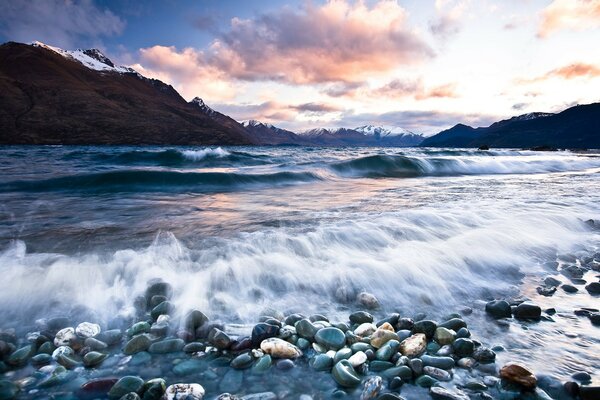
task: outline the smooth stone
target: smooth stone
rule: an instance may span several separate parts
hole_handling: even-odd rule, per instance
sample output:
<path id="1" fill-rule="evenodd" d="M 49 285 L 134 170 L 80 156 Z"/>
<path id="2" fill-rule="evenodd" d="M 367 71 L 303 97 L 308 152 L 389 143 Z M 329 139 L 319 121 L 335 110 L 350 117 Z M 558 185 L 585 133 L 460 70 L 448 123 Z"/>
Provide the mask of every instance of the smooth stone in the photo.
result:
<path id="1" fill-rule="evenodd" d="M 437 328 L 436 322 L 431 320 L 421 320 L 414 323 L 412 330 L 413 333 L 424 333 L 428 339 L 432 339 Z"/>
<path id="2" fill-rule="evenodd" d="M 108 393 L 108 397 L 112 399 L 118 399 L 123 396 L 129 393 L 133 392 L 137 393 L 140 392 L 144 385 L 144 381 L 140 378 L 136 376 L 124 376 L 118 380 Z"/>
<path id="3" fill-rule="evenodd" d="M 510 382 L 518 384 L 522 386 L 527 389 L 534 389 L 537 383 L 537 380 L 533 373 L 529 370 L 523 366 L 515 363 L 510 363 L 505 365 L 501 368 L 499 373 L 502 378 Z"/>
<path id="4" fill-rule="evenodd" d="M 14 383 L 7 380 L 0 380 L 0 400 L 14 400 L 19 392 L 19 387 L 15 384 Z"/>
<path id="5" fill-rule="evenodd" d="M 346 337 L 343 331 L 337 328 L 333 327 L 329 327 L 318 330 L 315 336 L 316 342 L 330 349 L 337 350 L 341 349 L 345 345 L 346 341 Z"/>
<path id="6" fill-rule="evenodd" d="M 13 352 L 6 360 L 7 364 L 15 366 L 21 366 L 27 363 L 30 358 L 35 354 L 35 348 L 31 345 L 27 345 Z"/>
<path id="7" fill-rule="evenodd" d="M 87 337 L 89 338 L 85 339 L 84 344 L 87 348 L 88 347 L 93 350 L 98 351 L 104 350 L 109 347 L 108 346 L 107 344 L 97 339 L 91 337 Z"/>
<path id="8" fill-rule="evenodd" d="M 314 369 L 318 371 L 330 371 L 334 364 L 334 360 L 330 356 L 326 354 L 318 354 L 310 360 L 309 365 Z"/>
<path id="9" fill-rule="evenodd" d="M 181 362 L 173 367 L 173 373 L 178 376 L 185 376 L 194 374 L 202 372 L 206 369 L 206 363 L 198 359 L 191 359 L 187 360 Z"/>
<path id="10" fill-rule="evenodd" d="M 74 328 L 70 327 L 62 329 L 56 333 L 54 340 L 54 345 L 58 347 L 63 346 L 68 346 L 75 342 L 77 339 Z"/>
<path id="11" fill-rule="evenodd" d="M 399 319 L 396 325 L 396 329 L 401 330 L 412 330 L 412 329 L 414 325 L 414 321 L 412 318 L 408 318 L 404 317 L 405 318 L 399 318 Z"/>
<path id="12" fill-rule="evenodd" d="M 451 391 L 442 387 L 432 386 L 430 389 L 430 395 L 432 399 L 437 400 L 470 400 L 469 396 L 462 391 L 456 390 Z"/>
<path id="13" fill-rule="evenodd" d="M 457 317 L 454 317 L 438 325 L 438 327 L 442 327 L 451 330 L 455 332 L 462 328 L 466 328 L 467 326 L 466 322 L 461 318 Z"/>
<path id="14" fill-rule="evenodd" d="M 132 356 L 128 365 L 135 366 L 143 365 L 151 361 L 152 357 L 148 352 L 139 352 Z"/>
<path id="15" fill-rule="evenodd" d="M 181 351 L 185 345 L 185 342 L 181 339 L 168 339 L 157 342 L 151 344 L 148 350 L 149 353 L 156 354 L 164 354 L 176 352 Z"/>
<path id="16" fill-rule="evenodd" d="M 369 343 L 362 342 L 359 342 L 352 344 L 350 347 L 353 352 L 363 351 L 363 352 L 368 350 L 372 348 Z"/>
<path id="17" fill-rule="evenodd" d="M 365 307 L 367 309 L 372 310 L 380 308 L 380 304 L 377 298 L 372 294 L 365 292 L 360 292 L 357 296 L 357 302 L 361 305 Z"/>
<path id="18" fill-rule="evenodd" d="M 595 295 L 599 295 L 600 293 L 600 282 L 592 282 L 585 286 L 585 288 L 590 294 Z"/>
<path id="19" fill-rule="evenodd" d="M 292 360 L 288 359 L 281 359 L 276 362 L 276 368 L 280 370 L 285 371 L 293 369 L 295 366 L 294 362 Z"/>
<path id="20" fill-rule="evenodd" d="M 38 354 L 50 354 L 50 355 L 54 352 L 56 348 L 53 344 L 52 342 L 44 342 L 38 349 Z"/>
<path id="21" fill-rule="evenodd" d="M 341 386 L 350 388 L 358 386 L 360 384 L 361 380 L 348 360 L 342 360 L 334 365 L 332 372 L 332 375 L 336 382 Z"/>
<path id="22" fill-rule="evenodd" d="M 164 394 L 166 390 L 167 386 L 165 380 L 161 378 L 157 378 L 149 380 L 145 383 L 142 390 L 143 394 L 143 400 L 160 400 Z"/>
<path id="23" fill-rule="evenodd" d="M 244 376 L 243 372 L 238 370 L 231 369 L 226 372 L 221 381 L 219 385 L 219 391 L 226 391 L 237 392 L 242 389 L 243 381 L 243 376 Z"/>
<path id="24" fill-rule="evenodd" d="M 470 390 L 475 391 L 486 391 L 488 388 L 483 382 L 475 380 L 470 380 L 465 383 L 464 387 Z"/>
<path id="25" fill-rule="evenodd" d="M 296 344 L 299 349 L 304 350 L 308 349 L 310 346 L 310 342 L 307 340 L 303 338 L 299 338 Z"/>
<path id="26" fill-rule="evenodd" d="M 357 324 L 372 323 L 374 320 L 374 316 L 369 313 L 365 311 L 360 311 L 350 314 L 349 319 L 353 324 Z"/>
<path id="27" fill-rule="evenodd" d="M 448 370 L 446 369 L 451 369 L 455 366 L 455 362 L 453 358 L 449 357 L 424 355 L 420 357 L 425 366 L 430 366 L 438 368 Z"/>
<path id="28" fill-rule="evenodd" d="M 270 338 L 263 341 L 260 346 L 262 351 L 270 355 L 274 358 L 297 358 L 302 356 L 302 352 L 294 345 L 283 340 L 278 338 Z"/>
<path id="29" fill-rule="evenodd" d="M 376 325 L 372 323 L 368 322 L 359 325 L 353 332 L 356 335 L 362 337 L 367 337 L 373 334 L 377 329 Z"/>
<path id="30" fill-rule="evenodd" d="M 477 361 L 483 364 L 492 363 L 495 361 L 496 355 L 494 351 L 486 347 L 481 346 L 474 350 L 472 357 Z"/>
<path id="31" fill-rule="evenodd" d="M 100 325 L 94 323 L 86 322 L 81 322 L 75 329 L 75 334 L 79 337 L 84 339 L 94 337 L 100 333 L 101 329 Z"/>
<path id="32" fill-rule="evenodd" d="M 381 377 L 377 376 L 374 376 L 369 378 L 365 381 L 363 385 L 363 389 L 359 400 L 372 400 L 376 398 L 382 390 L 383 386 L 383 381 Z"/>
<path id="33" fill-rule="evenodd" d="M 371 362 L 370 362 L 369 366 L 371 371 L 378 372 L 386 370 L 390 368 L 394 367 L 394 364 L 388 361 L 382 361 L 376 360 Z"/>
<path id="34" fill-rule="evenodd" d="M 457 366 L 464 369 L 472 369 L 477 363 L 475 359 L 470 357 L 466 357 L 459 359 L 457 362 Z"/>
<path id="35" fill-rule="evenodd" d="M 423 333 L 417 333 L 406 339 L 400 343 L 399 349 L 401 354 L 408 357 L 417 357 L 425 351 L 427 344 L 426 335 Z"/>
<path id="36" fill-rule="evenodd" d="M 164 396 L 165 400 L 202 400 L 205 394 L 205 390 L 200 384 L 192 383 L 187 384 L 183 383 L 170 385 L 166 390 Z"/>
<path id="37" fill-rule="evenodd" d="M 469 338 L 471 335 L 470 331 L 466 328 L 460 328 L 456 333 L 456 337 L 459 338 Z"/>
<path id="38" fill-rule="evenodd" d="M 151 337 L 147 334 L 141 334 L 134 337 L 128 341 L 123 350 L 123 354 L 130 355 L 143 351 L 147 351 L 151 345 L 152 341 Z"/>
<path id="39" fill-rule="evenodd" d="M 31 363 L 38 366 L 43 365 L 49 364 L 52 360 L 52 359 L 51 355 L 44 353 L 33 356 L 31 359 Z"/>
<path id="40" fill-rule="evenodd" d="M 541 309 L 539 306 L 526 302 L 525 302 L 518 305 L 514 310 L 514 316 L 516 319 L 520 319 L 524 320 L 531 319 L 535 320 L 540 319 L 541 315 Z"/>
<path id="41" fill-rule="evenodd" d="M 342 360 L 343 359 L 349 359 L 353 354 L 352 350 L 349 348 L 345 347 L 337 351 L 333 359 L 335 363 Z"/>
<path id="42" fill-rule="evenodd" d="M 107 355 L 99 352 L 93 351 L 86 353 L 83 359 L 83 363 L 86 367 L 90 368 L 100 364 L 109 356 Z"/>
<path id="43" fill-rule="evenodd" d="M 596 400 L 600 399 L 600 386 L 580 386 L 579 391 L 579 395 L 581 400 Z"/>
<path id="44" fill-rule="evenodd" d="M 254 361 L 253 357 L 249 353 L 246 353 L 239 355 L 232 360 L 230 366 L 235 369 L 246 369 L 251 367 Z"/>
<path id="45" fill-rule="evenodd" d="M 318 330 L 312 323 L 309 319 L 303 319 L 295 323 L 296 331 L 299 337 L 313 341 Z"/>
<path id="46" fill-rule="evenodd" d="M 104 331 L 99 334 L 96 338 L 96 339 L 100 340 L 105 343 L 109 346 L 112 346 L 121 343 L 123 336 L 122 331 L 119 329 L 112 329 L 110 330 Z"/>
<path id="47" fill-rule="evenodd" d="M 81 366 L 80 362 L 68 356 L 64 355 L 59 355 L 56 359 L 57 363 L 58 363 L 68 369 L 75 369 Z"/>
<path id="48" fill-rule="evenodd" d="M 395 391 L 400 391 L 401 387 L 403 386 L 404 382 L 400 377 L 395 377 L 390 381 L 388 386 L 390 390 Z"/>
<path id="49" fill-rule="evenodd" d="M 577 372 L 571 375 L 572 378 L 577 381 L 582 382 L 590 382 L 591 380 L 591 375 L 588 373 L 584 371 L 580 371 L 582 372 Z"/>
<path id="50" fill-rule="evenodd" d="M 430 376 L 426 375 L 422 375 L 415 380 L 415 384 L 418 386 L 426 388 L 432 387 L 434 385 L 438 383 L 438 380 Z"/>
<path id="51" fill-rule="evenodd" d="M 510 304 L 504 300 L 500 300 L 496 301 L 492 301 L 487 303 L 485 307 L 485 311 L 493 317 L 497 319 L 505 318 L 509 318 L 512 316 Z"/>
<path id="52" fill-rule="evenodd" d="M 442 369 L 430 366 L 426 366 L 422 368 L 424 374 L 432 377 L 440 381 L 449 381 L 452 379 L 452 375 L 448 372 Z"/>
<path id="53" fill-rule="evenodd" d="M 270 355 L 265 355 L 260 358 L 252 368 L 252 373 L 259 374 L 261 374 L 265 372 L 271 367 L 272 363 L 272 359 Z"/>
<path id="54" fill-rule="evenodd" d="M 171 298 L 173 293 L 173 288 L 169 283 L 159 280 L 150 283 L 145 292 L 144 296 L 147 301 L 147 307 L 150 308 L 151 300 L 154 296 L 162 296 L 166 298 Z"/>
<path id="55" fill-rule="evenodd" d="M 398 336 L 396 334 L 393 330 L 391 331 L 386 329 L 382 327 L 378 328 L 372 335 L 370 341 L 371 346 L 377 349 L 381 347 L 386 343 L 391 340 L 398 340 Z"/>
<path id="56" fill-rule="evenodd" d="M 126 331 L 127 335 L 131 337 L 144 333 L 149 333 L 151 328 L 151 325 L 147 322 L 146 321 L 142 321 L 134 324 Z"/>
<path id="57" fill-rule="evenodd" d="M 74 350 L 71 348 L 67 346 L 61 346 L 57 348 L 52 352 L 52 358 L 56 360 L 60 355 L 63 355 L 70 356 L 74 354 Z"/>
<path id="58" fill-rule="evenodd" d="M 230 347 L 232 343 L 232 339 L 226 333 L 221 330 L 217 328 L 212 328 L 208 336 L 209 342 L 219 350 L 224 350 Z"/>
<path id="59" fill-rule="evenodd" d="M 387 361 L 391 359 L 394 354 L 398 351 L 400 345 L 399 341 L 395 340 L 390 340 L 377 350 L 375 354 L 375 359 L 382 361 Z"/>
<path id="60" fill-rule="evenodd" d="M 570 293 L 574 293 L 578 292 L 579 289 L 576 287 L 572 285 L 568 284 L 563 284 L 561 287 L 565 292 Z"/>
<path id="61" fill-rule="evenodd" d="M 543 281 L 546 286 L 559 286 L 561 283 L 561 281 L 551 276 L 547 276 Z"/>
<path id="62" fill-rule="evenodd" d="M 367 357 L 365 353 L 362 351 L 358 351 L 352 355 L 348 360 L 352 366 L 356 368 L 363 364 L 367 361 Z"/>
<path id="63" fill-rule="evenodd" d="M 280 328 L 279 326 L 267 323 L 260 323 L 255 325 L 252 331 L 251 338 L 253 347 L 258 347 L 263 340 L 273 337 L 275 337 L 279 334 Z"/>
<path id="64" fill-rule="evenodd" d="M 453 330 L 443 327 L 438 327 L 435 332 L 434 335 L 434 340 L 439 344 L 443 346 L 443 345 L 447 345 L 452 343 L 456 338 L 456 332 Z"/>
<path id="65" fill-rule="evenodd" d="M 152 308 L 151 312 L 151 316 L 153 320 L 156 320 L 160 315 L 169 314 L 174 310 L 174 308 L 173 304 L 169 301 L 164 301 L 153 308 Z"/>
<path id="66" fill-rule="evenodd" d="M 452 353 L 452 347 L 451 345 L 441 346 L 437 343 L 433 341 L 429 343 L 428 343 L 426 347 L 426 351 L 430 354 L 447 355 Z"/>
<path id="67" fill-rule="evenodd" d="M 401 342 L 406 339 L 413 335 L 411 330 L 400 330 L 396 332 L 399 341 Z"/>
<path id="68" fill-rule="evenodd" d="M 474 344 L 472 340 L 464 338 L 456 339 L 452 345 L 454 352 L 457 357 L 461 358 L 465 357 L 469 357 L 473 354 L 474 348 Z"/>
<path id="69" fill-rule="evenodd" d="M 412 370 L 416 376 L 422 375 L 423 371 L 424 364 L 422 360 L 418 358 L 414 358 L 409 361 L 409 365 Z"/>
<path id="70" fill-rule="evenodd" d="M 186 315 L 185 320 L 185 327 L 191 331 L 194 332 L 199 328 L 203 326 L 209 319 L 205 314 L 198 310 L 192 310 Z"/>

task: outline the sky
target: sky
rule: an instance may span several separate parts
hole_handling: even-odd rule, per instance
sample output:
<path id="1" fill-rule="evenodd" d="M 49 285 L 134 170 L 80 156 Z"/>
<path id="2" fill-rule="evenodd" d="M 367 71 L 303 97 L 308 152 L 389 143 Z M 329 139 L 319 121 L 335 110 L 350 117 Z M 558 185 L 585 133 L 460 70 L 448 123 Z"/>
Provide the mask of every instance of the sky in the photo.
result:
<path id="1" fill-rule="evenodd" d="M 66 49 L 98 47 L 117 64 L 131 66 L 142 74 L 172 84 L 187 101 L 200 96 L 208 105 L 238 120 L 255 119 L 296 131 L 320 127 L 355 127 L 368 124 L 395 126 L 430 135 L 459 123 L 484 127 L 500 119 L 535 111 L 558 112 L 573 105 L 600 101 L 600 0 L 260 0 L 159 0 L 142 2 L 134 0 L 3 0 L 0 4 L 0 41 L 41 42 Z"/>

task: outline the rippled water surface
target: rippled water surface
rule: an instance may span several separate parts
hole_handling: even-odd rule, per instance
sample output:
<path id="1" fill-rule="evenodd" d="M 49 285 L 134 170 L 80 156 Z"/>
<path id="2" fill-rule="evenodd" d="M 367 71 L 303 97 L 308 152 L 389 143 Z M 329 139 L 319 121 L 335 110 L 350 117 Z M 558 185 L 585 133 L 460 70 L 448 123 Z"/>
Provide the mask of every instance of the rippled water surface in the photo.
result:
<path id="1" fill-rule="evenodd" d="M 384 312 L 399 311 L 410 316 L 422 310 L 432 316 L 442 316 L 469 306 L 475 310 L 467 319 L 476 335 L 492 344 L 503 344 L 508 351 L 498 355 L 502 361 L 517 358 L 533 364 L 538 371 L 565 377 L 580 369 L 592 371 L 600 369 L 600 329 L 572 313 L 576 307 L 598 307 L 600 302 L 582 289 L 574 296 L 561 291 L 549 298 L 539 296 L 534 289 L 545 275 L 558 275 L 556 268 L 572 261 L 569 255 L 580 257 L 599 252 L 600 232 L 584 221 L 600 218 L 600 156 L 594 153 L 361 148 L 357 149 L 267 148 L 7 147 L 0 149 L 0 270 L 3 280 L 0 296 L 0 326 L 27 329 L 38 318 L 74 312 L 107 322 L 131 312 L 132 299 L 144 290 L 147 281 L 158 276 L 175 286 L 175 302 L 182 309 L 198 307 L 214 319 L 230 323 L 253 323 L 266 305 L 285 311 L 318 312 L 334 317 L 348 314 L 354 295 L 363 289 L 379 297 Z M 527 296 L 546 308 L 556 307 L 555 322 L 502 326 L 487 319 L 482 311 L 484 302 L 493 298 Z M 593 271 L 584 277 L 589 281 L 599 279 Z"/>

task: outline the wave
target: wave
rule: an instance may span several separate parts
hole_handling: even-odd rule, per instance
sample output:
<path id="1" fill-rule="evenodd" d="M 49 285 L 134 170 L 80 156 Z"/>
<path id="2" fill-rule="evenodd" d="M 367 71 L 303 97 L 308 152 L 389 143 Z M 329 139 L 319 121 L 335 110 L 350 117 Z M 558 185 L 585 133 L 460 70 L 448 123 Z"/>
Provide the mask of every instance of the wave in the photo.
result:
<path id="1" fill-rule="evenodd" d="M 263 185 L 270 186 L 316 181 L 322 179 L 317 175 L 310 172 L 280 172 L 260 174 L 247 174 L 231 172 L 181 172 L 162 170 L 119 170 L 115 171 L 100 172 L 65 176 L 41 180 L 25 180 L 9 182 L 0 184 L 0 191 L 31 192 L 71 191 L 102 192 L 126 192 L 149 191 L 187 190 L 193 192 L 203 192 L 217 190 L 233 190 L 238 187 L 259 186 Z"/>
<path id="2" fill-rule="evenodd" d="M 0 271 L 6 284 L 0 292 L 0 317 L 3 322 L 13 320 L 31 322 L 37 317 L 73 313 L 76 320 L 86 318 L 107 321 L 132 314 L 134 297 L 143 292 L 148 281 L 159 278 L 173 284 L 178 311 L 199 308 L 215 319 L 233 322 L 250 322 L 259 316 L 262 308 L 271 307 L 282 311 L 319 312 L 332 316 L 352 302 L 358 292 L 365 290 L 378 297 L 384 310 L 395 310 L 400 304 L 404 311 L 435 309 L 452 310 L 480 299 L 492 298 L 499 293 L 513 294 L 525 272 L 543 271 L 542 262 L 556 259 L 556 254 L 581 250 L 590 245 L 590 232 L 577 211 L 567 212 L 557 209 L 539 210 L 538 205 L 510 213 L 490 205 L 469 210 L 458 204 L 390 213 L 368 218 L 324 223 L 311 228 L 280 228 L 241 234 L 230 238 L 211 238 L 185 245 L 168 232 L 160 233 L 150 247 L 139 249 L 123 249 L 107 254 L 89 253 L 73 255 L 28 252 L 25 243 L 17 241 L 0 253 Z"/>
<path id="3" fill-rule="evenodd" d="M 494 157 L 484 156 L 455 158 L 451 157 L 422 157 L 399 155 L 372 155 L 339 162 L 335 162 L 329 165 L 333 171 L 343 176 L 371 178 L 389 177 L 393 178 L 431 176 L 446 176 L 500 174 L 526 174 L 573 171 L 600 167 L 600 159 L 593 157 L 564 157 L 530 156 L 526 157 L 502 156 Z"/>
<path id="4" fill-rule="evenodd" d="M 141 150 L 133 150 L 121 152 L 95 152 L 91 154 L 85 151 L 74 151 L 62 157 L 66 160 L 77 160 L 87 156 L 91 156 L 92 160 L 97 162 L 121 165 L 150 165 L 170 167 L 183 167 L 187 166 L 198 167 L 209 166 L 213 167 L 243 165 L 254 165 L 269 164 L 270 160 L 268 156 L 259 154 L 255 154 L 239 151 L 229 151 L 217 146 L 217 148 L 205 148 L 197 150 L 189 149 Z"/>

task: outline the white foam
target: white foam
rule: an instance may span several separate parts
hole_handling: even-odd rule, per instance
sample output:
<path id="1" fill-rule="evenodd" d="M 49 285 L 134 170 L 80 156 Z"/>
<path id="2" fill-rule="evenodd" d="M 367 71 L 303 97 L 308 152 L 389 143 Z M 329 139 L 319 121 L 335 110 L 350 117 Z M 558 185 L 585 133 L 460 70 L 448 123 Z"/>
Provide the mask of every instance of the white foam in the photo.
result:
<path id="1" fill-rule="evenodd" d="M 219 147 L 215 148 L 209 148 L 198 150 L 185 150 L 181 153 L 187 158 L 194 161 L 198 161 L 210 157 L 223 158 L 229 156 L 231 153 Z"/>

